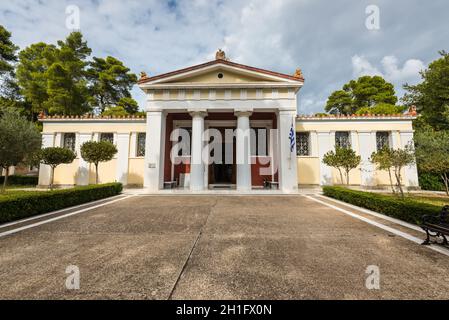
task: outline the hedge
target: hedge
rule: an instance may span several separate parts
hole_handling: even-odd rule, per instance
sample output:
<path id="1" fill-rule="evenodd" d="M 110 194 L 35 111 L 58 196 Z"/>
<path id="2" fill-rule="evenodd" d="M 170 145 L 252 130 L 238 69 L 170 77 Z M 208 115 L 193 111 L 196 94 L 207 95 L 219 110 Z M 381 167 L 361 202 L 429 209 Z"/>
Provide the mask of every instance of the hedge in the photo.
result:
<path id="1" fill-rule="evenodd" d="M 10 175 L 12 176 L 8 176 L 7 185 L 32 185 L 34 186 L 38 184 L 38 177 L 36 176 L 32 176 L 14 175 Z M 0 184 L 4 184 L 4 176 L 0 176 Z"/>
<path id="2" fill-rule="evenodd" d="M 445 191 L 445 187 L 442 179 L 439 175 L 427 173 L 419 173 L 419 184 L 421 188 L 421 189 L 425 190 L 438 191 Z"/>
<path id="3" fill-rule="evenodd" d="M 60 190 L 36 192 L 31 191 L 27 192 L 14 192 L 0 196 L 0 223 L 8 222 L 21 219 L 32 216 L 57 210 L 105 198 L 120 194 L 122 190 L 122 184 L 118 183 L 112 183 L 108 184 L 93 185 Z"/>
<path id="4" fill-rule="evenodd" d="M 342 187 L 324 186 L 323 191 L 324 195 L 361 207 L 393 217 L 410 223 L 419 224 L 422 222 L 422 215 L 438 215 L 441 211 L 442 207 L 413 200 L 408 198 L 402 199 L 398 197 L 362 191 L 353 190 Z"/>

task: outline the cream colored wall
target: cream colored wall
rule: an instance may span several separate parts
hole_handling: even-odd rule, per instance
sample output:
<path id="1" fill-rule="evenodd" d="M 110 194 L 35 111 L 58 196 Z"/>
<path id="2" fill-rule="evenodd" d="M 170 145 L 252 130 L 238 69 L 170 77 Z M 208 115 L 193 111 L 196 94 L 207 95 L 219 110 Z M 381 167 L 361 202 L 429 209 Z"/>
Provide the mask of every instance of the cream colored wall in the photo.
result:
<path id="1" fill-rule="evenodd" d="M 43 124 L 43 133 L 50 133 L 55 134 L 71 132 L 76 133 L 90 133 L 93 137 L 97 133 L 105 132 L 112 133 L 127 133 L 131 134 L 137 132 L 146 132 L 146 127 L 145 120 L 132 122 L 108 121 L 87 121 L 83 120 L 75 121 L 69 119 L 58 121 L 45 121 Z M 77 183 L 77 178 L 79 167 L 80 154 L 77 151 L 77 158 L 71 164 L 61 165 L 56 168 L 55 172 L 54 183 L 57 185 L 73 185 Z M 129 179 L 128 184 L 134 184 L 143 185 L 144 157 L 135 157 L 135 154 L 129 154 Z M 117 159 L 115 158 L 110 161 L 99 164 L 99 183 L 117 182 Z M 89 164 L 89 184 L 95 183 L 95 165 Z M 56 146 L 60 146 L 57 139 L 55 139 Z M 129 148 L 135 152 L 134 146 Z M 131 143 L 137 143 L 137 141 L 131 140 Z M 79 142 L 77 139 L 77 146 Z"/>
<path id="2" fill-rule="evenodd" d="M 297 157 L 298 171 L 297 176 L 298 174 L 298 183 L 301 185 L 317 185 L 320 183 L 319 172 L 319 157 Z"/>
<path id="3" fill-rule="evenodd" d="M 390 131 L 392 135 L 399 145 L 401 144 L 400 135 L 400 131 L 413 131 L 412 122 L 409 118 L 402 120 L 393 120 L 389 121 L 381 120 L 356 121 L 356 120 L 349 121 L 337 120 L 325 121 L 327 120 L 309 121 L 297 121 L 296 126 L 297 132 L 303 131 L 314 132 L 352 131 L 358 132 L 375 131 Z M 320 182 L 320 160 L 318 157 L 318 143 L 316 135 L 311 135 L 311 139 L 310 143 L 311 149 L 311 156 L 305 157 L 297 157 L 298 165 L 298 183 L 301 185 L 318 185 Z M 375 185 L 382 186 L 390 186 L 390 181 L 387 171 L 379 171 L 377 170 L 373 173 Z M 350 185 L 361 185 L 361 174 L 360 167 L 350 171 Z M 332 174 L 332 182 L 335 184 L 341 184 L 340 174 L 336 168 L 331 168 Z M 357 138 L 357 141 L 351 141 L 353 149 L 359 154 L 359 142 Z M 405 170 L 401 173 L 405 176 Z"/>
<path id="4" fill-rule="evenodd" d="M 167 83 L 207 83 L 213 84 L 220 83 L 237 83 L 254 82 L 258 82 L 262 81 L 267 82 L 267 80 L 256 77 L 253 77 L 234 72 L 226 71 L 219 69 L 199 75 L 184 78 L 181 80 L 172 81 Z M 223 73 L 223 78 L 218 78 L 219 73 Z"/>
<path id="5" fill-rule="evenodd" d="M 128 182 L 128 184 L 133 185 L 139 185 L 139 186 L 143 185 L 144 177 L 144 158 L 131 158 L 129 161 Z"/>
<path id="6" fill-rule="evenodd" d="M 54 184 L 57 185 L 72 185 L 76 184 L 78 171 L 79 160 L 75 159 L 72 163 L 68 164 L 62 164 L 57 167 L 56 168 L 54 174 Z"/>
<path id="7" fill-rule="evenodd" d="M 163 101 L 172 100 L 177 101 L 178 99 L 179 90 L 178 89 L 174 90 L 153 90 L 153 99 L 156 100 L 165 100 Z M 288 92 L 288 88 L 278 88 L 278 95 L 277 99 L 284 99 L 291 98 Z M 215 100 L 221 100 L 225 99 L 225 89 L 213 89 L 215 92 Z M 200 95 L 199 100 L 209 100 L 210 89 L 199 89 Z M 273 91 L 270 89 L 262 89 L 262 95 L 259 99 L 271 99 L 273 96 Z M 246 92 L 247 99 L 258 99 L 257 92 L 256 94 L 257 89 L 245 89 L 247 93 Z M 184 91 L 184 100 L 194 100 L 194 89 L 189 89 Z M 231 99 L 241 99 L 241 89 L 228 89 L 231 90 Z M 168 91 L 169 93 L 168 97 L 163 93 Z"/>

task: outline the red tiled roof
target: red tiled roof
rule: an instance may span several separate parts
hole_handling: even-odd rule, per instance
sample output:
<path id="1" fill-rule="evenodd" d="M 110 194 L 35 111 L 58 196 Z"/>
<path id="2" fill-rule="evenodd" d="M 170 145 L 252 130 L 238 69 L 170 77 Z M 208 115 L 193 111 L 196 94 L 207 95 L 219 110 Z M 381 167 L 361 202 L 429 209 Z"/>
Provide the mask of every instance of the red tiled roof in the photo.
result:
<path id="1" fill-rule="evenodd" d="M 394 114 L 390 115 L 380 114 L 374 115 L 370 114 L 360 115 L 330 115 L 332 114 L 322 116 L 318 115 L 298 115 L 296 118 L 299 120 L 329 120 L 348 119 L 350 120 L 365 119 L 415 119 L 418 115 L 415 113 L 406 113 L 404 114 Z"/>
<path id="2" fill-rule="evenodd" d="M 52 115 L 48 116 L 41 114 L 39 114 L 38 119 L 41 120 L 112 120 L 116 119 L 123 120 L 142 120 L 146 119 L 146 115 L 138 115 L 118 116 L 95 116 L 90 114 L 86 115 L 79 116 L 77 115 Z"/>
<path id="3" fill-rule="evenodd" d="M 150 77 L 145 76 L 138 81 L 138 84 L 142 84 L 153 81 L 192 71 L 217 64 L 223 64 L 234 67 L 247 70 L 261 73 L 278 77 L 290 80 L 299 81 L 304 81 L 304 77 L 298 77 L 276 72 L 249 66 L 232 62 L 228 60 L 221 59 L 218 59 L 201 64 L 193 66 L 162 74 L 156 76 Z"/>

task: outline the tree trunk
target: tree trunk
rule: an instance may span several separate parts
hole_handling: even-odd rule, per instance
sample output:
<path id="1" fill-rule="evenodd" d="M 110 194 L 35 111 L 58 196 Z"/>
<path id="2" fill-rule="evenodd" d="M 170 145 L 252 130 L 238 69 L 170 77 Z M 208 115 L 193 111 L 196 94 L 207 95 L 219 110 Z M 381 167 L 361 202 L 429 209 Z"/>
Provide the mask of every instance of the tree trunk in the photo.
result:
<path id="1" fill-rule="evenodd" d="M 404 194 L 401 181 L 402 180 L 400 170 L 402 169 L 397 170 L 396 168 L 395 170 L 395 174 L 397 185 L 398 187 L 402 198 L 404 198 Z"/>
<path id="2" fill-rule="evenodd" d="M 6 190 L 7 181 L 9 173 L 9 167 L 8 165 L 5 169 L 4 167 L 5 171 L 5 175 L 3 184 L 2 188 L 2 192 L 3 194 Z"/>
<path id="3" fill-rule="evenodd" d="M 392 177 L 391 170 L 389 167 L 388 171 L 390 184 L 392 191 L 393 195 L 394 194 L 396 193 L 394 187 Z"/>
<path id="4" fill-rule="evenodd" d="M 54 174 L 55 167 L 53 166 L 51 166 L 50 181 L 50 190 L 53 190 L 53 186 Z"/>
<path id="5" fill-rule="evenodd" d="M 446 194 L 447 195 L 449 196 L 449 178 L 447 174 L 445 173 L 443 173 L 442 176 L 442 178 L 444 182 Z"/>
<path id="6" fill-rule="evenodd" d="M 95 179 L 96 183 L 97 185 L 99 180 L 98 167 L 98 163 L 95 163 L 96 177 L 96 181 Z"/>
<path id="7" fill-rule="evenodd" d="M 346 170 L 346 183 L 348 187 L 349 185 L 350 179 L 349 174 L 349 170 Z"/>
<path id="8" fill-rule="evenodd" d="M 339 173 L 340 173 L 341 183 L 343 186 L 344 182 L 343 176 L 342 172 L 340 168 L 338 168 Z"/>

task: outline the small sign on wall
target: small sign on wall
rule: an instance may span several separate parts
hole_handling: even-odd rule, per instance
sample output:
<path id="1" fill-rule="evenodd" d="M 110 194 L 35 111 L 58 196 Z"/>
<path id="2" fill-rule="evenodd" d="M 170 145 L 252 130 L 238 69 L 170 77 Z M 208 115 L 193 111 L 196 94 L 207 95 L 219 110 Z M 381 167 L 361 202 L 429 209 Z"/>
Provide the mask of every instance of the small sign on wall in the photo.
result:
<path id="1" fill-rule="evenodd" d="M 156 168 L 156 164 L 154 163 L 149 163 L 148 166 L 148 168 Z"/>

